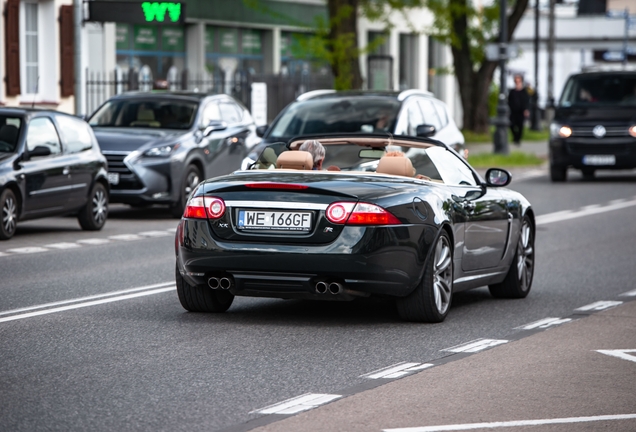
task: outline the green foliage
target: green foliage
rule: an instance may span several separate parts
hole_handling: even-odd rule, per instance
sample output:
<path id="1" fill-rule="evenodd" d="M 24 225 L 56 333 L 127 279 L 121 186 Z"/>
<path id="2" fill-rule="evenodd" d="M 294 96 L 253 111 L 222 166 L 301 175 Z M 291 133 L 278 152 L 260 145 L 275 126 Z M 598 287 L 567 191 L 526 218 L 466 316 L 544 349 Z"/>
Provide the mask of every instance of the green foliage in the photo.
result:
<path id="1" fill-rule="evenodd" d="M 489 133 L 477 133 L 466 129 L 462 130 L 466 143 L 492 143 L 495 128 L 491 125 Z M 524 128 L 522 141 L 542 141 L 547 142 L 549 138 L 549 129 L 543 129 L 539 131 L 535 131 L 528 128 Z M 509 142 L 512 142 L 512 135 L 509 130 Z"/>
<path id="2" fill-rule="evenodd" d="M 535 155 L 518 151 L 514 151 L 507 155 L 484 153 L 473 155 L 469 154 L 468 161 L 474 168 L 482 168 L 499 167 L 503 168 L 508 167 L 535 166 L 543 164 L 544 160 Z"/>
<path id="3" fill-rule="evenodd" d="M 488 99 L 488 109 L 489 117 L 493 118 L 496 116 L 496 112 L 498 103 L 499 91 L 499 85 L 492 83 L 489 90 Z"/>

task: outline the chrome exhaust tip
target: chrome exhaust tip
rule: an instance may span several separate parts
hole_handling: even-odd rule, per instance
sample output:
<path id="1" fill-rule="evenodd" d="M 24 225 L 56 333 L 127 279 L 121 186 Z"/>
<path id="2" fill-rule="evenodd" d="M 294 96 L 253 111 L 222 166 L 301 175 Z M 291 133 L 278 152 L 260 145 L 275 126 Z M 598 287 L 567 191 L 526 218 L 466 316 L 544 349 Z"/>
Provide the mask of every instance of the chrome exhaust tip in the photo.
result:
<path id="1" fill-rule="evenodd" d="M 232 284 L 232 280 L 227 277 L 224 277 L 220 279 L 219 284 L 220 282 L 220 287 L 225 290 L 229 290 L 231 288 Z"/>
<path id="2" fill-rule="evenodd" d="M 329 292 L 334 295 L 340 294 L 343 290 L 343 286 L 339 283 L 335 282 L 333 282 L 329 284 Z"/>
<path id="3" fill-rule="evenodd" d="M 208 286 L 212 289 L 214 290 L 219 288 L 220 287 L 220 283 L 219 279 L 215 277 L 212 277 L 208 279 Z"/>
<path id="4" fill-rule="evenodd" d="M 316 282 L 315 289 L 318 294 L 325 294 L 327 291 L 328 287 L 327 283 L 323 281 Z"/>

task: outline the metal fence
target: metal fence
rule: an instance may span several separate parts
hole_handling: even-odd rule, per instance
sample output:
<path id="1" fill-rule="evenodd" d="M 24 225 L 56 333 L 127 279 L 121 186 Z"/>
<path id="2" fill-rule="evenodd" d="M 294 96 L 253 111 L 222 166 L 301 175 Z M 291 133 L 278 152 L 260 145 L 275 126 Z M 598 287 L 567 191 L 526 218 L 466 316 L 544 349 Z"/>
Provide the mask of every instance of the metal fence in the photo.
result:
<path id="1" fill-rule="evenodd" d="M 301 94 L 312 90 L 333 88 L 333 77 L 329 75 L 311 74 L 284 75 L 280 74 L 251 74 L 238 72 L 229 77 L 218 75 L 191 74 L 186 70 L 172 76 L 164 80 L 153 80 L 150 74 L 144 72 L 142 67 L 142 71 L 133 70 L 123 71 L 119 69 L 109 72 L 86 71 L 85 105 L 87 113 L 92 113 L 102 104 L 111 97 L 129 91 L 150 91 L 154 90 L 191 91 L 216 94 L 228 94 L 240 101 L 249 109 L 251 108 L 251 83 L 262 82 L 267 85 L 267 110 L 269 123 L 288 104 Z"/>

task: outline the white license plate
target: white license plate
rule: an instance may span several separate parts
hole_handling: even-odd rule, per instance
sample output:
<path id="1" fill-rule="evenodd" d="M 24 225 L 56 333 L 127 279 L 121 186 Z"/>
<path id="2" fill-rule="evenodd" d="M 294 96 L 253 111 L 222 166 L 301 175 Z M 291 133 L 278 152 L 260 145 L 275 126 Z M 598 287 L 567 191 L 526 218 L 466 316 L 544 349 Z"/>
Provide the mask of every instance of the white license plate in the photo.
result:
<path id="1" fill-rule="evenodd" d="M 119 182 L 119 173 L 113 173 L 109 172 L 107 175 L 108 179 L 108 182 L 113 185 L 117 185 Z"/>
<path id="2" fill-rule="evenodd" d="M 239 229 L 262 230 L 302 231 L 311 231 L 311 212 L 264 211 L 239 210 L 237 228 Z"/>
<path id="3" fill-rule="evenodd" d="M 588 165 L 615 165 L 616 161 L 615 155 L 587 155 L 583 157 L 583 164 Z"/>

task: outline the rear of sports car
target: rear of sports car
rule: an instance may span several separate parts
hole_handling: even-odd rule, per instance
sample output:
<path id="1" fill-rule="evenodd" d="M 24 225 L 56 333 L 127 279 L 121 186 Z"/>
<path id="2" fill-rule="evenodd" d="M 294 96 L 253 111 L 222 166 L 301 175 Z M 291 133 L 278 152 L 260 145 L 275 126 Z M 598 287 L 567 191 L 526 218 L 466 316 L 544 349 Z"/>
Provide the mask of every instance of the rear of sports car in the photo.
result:
<path id="1" fill-rule="evenodd" d="M 242 296 L 336 300 L 346 300 L 375 294 L 401 297 L 410 293 L 421 279 L 424 261 L 437 232 L 429 205 L 414 198 L 412 183 L 397 181 L 380 176 L 364 176 L 341 173 L 251 171 L 239 173 L 202 183 L 190 198 L 176 234 L 177 275 L 191 287 Z"/>

